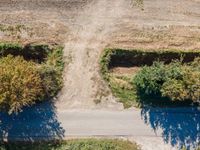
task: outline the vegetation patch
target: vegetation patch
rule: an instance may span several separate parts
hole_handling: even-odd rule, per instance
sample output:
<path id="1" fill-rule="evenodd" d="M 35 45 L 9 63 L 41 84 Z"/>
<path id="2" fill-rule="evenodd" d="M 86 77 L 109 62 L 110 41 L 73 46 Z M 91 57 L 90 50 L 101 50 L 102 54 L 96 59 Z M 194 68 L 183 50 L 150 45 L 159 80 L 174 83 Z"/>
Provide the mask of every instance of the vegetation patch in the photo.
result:
<path id="1" fill-rule="evenodd" d="M 64 65 L 62 47 L 57 45 L 50 48 L 48 45 L 29 45 L 23 46 L 19 44 L 1 43 L 0 46 L 0 109 L 9 113 L 9 114 L 13 113 L 17 113 L 22 110 L 23 107 L 32 105 L 38 101 L 49 99 L 53 98 L 58 92 L 62 87 L 62 73 Z"/>
<path id="2" fill-rule="evenodd" d="M 138 7 L 142 10 L 144 10 L 144 1 L 142 0 L 131 0 L 133 6 L 137 6 Z"/>
<path id="3" fill-rule="evenodd" d="M 76 139 L 74 140 L 68 140 L 64 142 L 39 142 L 27 143 L 23 142 L 9 143 L 2 143 L 2 147 L 1 145 L 0 148 L 2 150 L 139 150 L 139 147 L 134 143 L 128 141 L 107 139 Z"/>
<path id="4" fill-rule="evenodd" d="M 100 61 L 101 67 L 101 72 L 103 77 L 108 83 L 111 88 L 114 95 L 119 98 L 119 101 L 123 103 L 126 108 L 132 106 L 140 106 L 144 104 L 149 104 L 158 106 L 179 106 L 191 104 L 191 102 L 195 102 L 199 101 L 199 97 L 200 93 L 199 88 L 199 59 L 194 59 L 200 56 L 200 51 L 189 51 L 167 50 L 147 50 L 149 51 L 141 50 L 133 50 L 111 49 L 106 49 L 103 54 Z M 137 71 L 128 74 L 124 74 L 112 72 L 112 68 L 120 67 L 127 68 L 136 67 Z M 172 89 L 176 89 L 175 93 L 170 92 Z M 180 72 L 183 76 L 178 77 Z M 163 82 L 163 80 L 167 80 L 167 82 Z M 156 66 L 160 66 L 157 69 Z M 145 78 L 146 76 L 146 80 L 142 80 Z M 163 69 L 165 71 L 163 74 Z M 193 76 L 193 79 L 190 78 Z"/>
<path id="5" fill-rule="evenodd" d="M 183 64 L 179 61 L 175 61 L 167 65 L 166 65 L 162 62 L 156 62 L 151 66 L 146 66 L 141 69 L 138 74 L 136 74 L 133 80 L 133 84 L 135 84 L 139 97 L 140 95 L 141 102 L 148 101 L 149 101 L 148 97 L 149 97 L 154 101 L 151 101 L 155 103 L 178 102 L 191 102 L 196 103 L 200 101 L 200 66 L 199 68 L 200 61 L 200 57 L 195 59 L 192 63 Z"/>
<path id="6" fill-rule="evenodd" d="M 8 55 L 18 56 L 22 56 L 24 59 L 29 61 L 30 60 L 34 61 L 38 63 L 41 63 L 45 61 L 50 53 L 51 53 L 53 49 L 50 49 L 48 45 L 38 44 L 28 44 L 24 46 L 18 43 L 0 43 L 0 58 L 2 57 L 6 57 Z"/>
<path id="7" fill-rule="evenodd" d="M 28 27 L 25 27 L 27 26 L 21 24 L 13 25 L 4 24 L 0 24 L 0 34 L 1 32 L 7 36 L 17 37 L 15 38 L 20 39 L 21 37 L 21 33 L 23 33 L 25 31 L 29 31 L 32 29 Z M 30 36 L 32 34 L 31 32 Z"/>

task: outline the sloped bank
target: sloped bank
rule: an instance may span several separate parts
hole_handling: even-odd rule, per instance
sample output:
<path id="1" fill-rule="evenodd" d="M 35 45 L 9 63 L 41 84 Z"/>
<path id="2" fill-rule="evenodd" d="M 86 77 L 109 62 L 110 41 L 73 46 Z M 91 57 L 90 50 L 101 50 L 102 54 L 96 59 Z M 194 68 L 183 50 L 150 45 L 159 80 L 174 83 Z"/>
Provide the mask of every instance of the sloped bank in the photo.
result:
<path id="1" fill-rule="evenodd" d="M 62 87 L 63 82 L 62 79 L 62 73 L 64 65 L 63 58 L 63 47 L 58 45 L 34 44 L 23 45 L 14 43 L 0 43 L 0 82 L 1 80 L 0 86 L 0 105 L 1 111 L 5 111 L 9 113 L 17 113 L 23 110 L 23 107 L 30 106 L 36 103 L 47 99 L 51 99 L 56 96 L 58 92 Z"/>
<path id="2" fill-rule="evenodd" d="M 136 49 L 132 50 L 114 49 L 105 49 L 103 53 L 100 61 L 101 71 L 103 77 L 108 83 L 114 95 L 119 98 L 119 101 L 123 103 L 125 107 L 136 106 L 140 106 L 144 104 L 143 101 L 144 99 L 139 96 L 137 88 L 133 82 L 133 79 L 140 70 L 145 66 L 152 66 L 156 61 L 163 62 L 164 66 L 174 62 L 175 60 L 180 62 L 183 64 L 188 64 L 194 61 L 195 58 L 200 57 L 200 50 L 173 50 L 169 49 L 163 50 L 146 50 Z M 190 101 L 180 102 L 174 102 L 167 100 L 156 104 L 156 106 L 181 106 L 190 105 L 191 103 Z M 161 99 L 161 97 L 159 96 L 151 98 L 152 97 L 145 98 L 145 104 L 149 104 L 154 105 L 153 99 Z M 125 73 L 112 71 L 116 68 L 120 68 L 124 69 L 135 70 L 128 73 L 125 71 Z"/>

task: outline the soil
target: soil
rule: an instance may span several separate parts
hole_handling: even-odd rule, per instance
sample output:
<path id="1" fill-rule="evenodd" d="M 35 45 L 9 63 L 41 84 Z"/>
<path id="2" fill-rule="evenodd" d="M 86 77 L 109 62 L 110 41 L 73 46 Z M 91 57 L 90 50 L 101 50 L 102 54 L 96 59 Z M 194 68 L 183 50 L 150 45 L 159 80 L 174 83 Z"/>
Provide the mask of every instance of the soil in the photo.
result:
<path id="1" fill-rule="evenodd" d="M 140 67 L 115 67 L 113 68 L 109 71 L 115 74 L 125 75 L 129 75 L 136 74 L 140 69 Z"/>
<path id="2" fill-rule="evenodd" d="M 57 0 L 0 0 L 0 41 L 12 41 L 25 43 L 40 43 L 42 42 L 52 44 L 57 43 L 65 45 L 64 53 L 66 62 L 64 74 L 64 87 L 59 96 L 56 104 L 57 108 L 62 110 L 79 108 L 80 109 L 104 109 L 119 110 L 123 109 L 122 104 L 118 103 L 116 98 L 112 96 L 107 84 L 103 81 L 99 72 L 99 61 L 102 51 L 105 47 L 118 48 L 141 48 L 150 49 L 164 48 L 187 49 L 200 49 L 200 0 L 146 0 L 140 5 L 136 5 L 134 0 Z M 123 68 L 117 68 L 122 73 L 131 72 L 132 69 L 127 70 Z M 16 28 L 8 28 L 13 25 Z"/>

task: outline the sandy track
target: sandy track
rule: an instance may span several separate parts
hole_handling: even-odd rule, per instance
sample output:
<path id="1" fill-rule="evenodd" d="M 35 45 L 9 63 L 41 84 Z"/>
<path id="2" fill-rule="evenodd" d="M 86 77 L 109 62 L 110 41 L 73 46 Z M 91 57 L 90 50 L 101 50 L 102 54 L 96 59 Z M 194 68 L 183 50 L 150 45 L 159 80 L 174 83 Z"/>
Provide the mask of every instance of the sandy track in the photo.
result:
<path id="1" fill-rule="evenodd" d="M 65 86 L 60 97 L 59 108 L 63 107 L 66 108 L 104 108 L 122 108 L 122 105 L 116 103 L 115 99 L 109 94 L 109 90 L 103 82 L 99 74 L 99 67 L 98 62 L 101 51 L 106 45 L 105 41 L 107 41 L 109 37 L 109 33 L 113 33 L 116 29 L 115 26 L 119 19 L 123 16 L 126 9 L 125 2 L 123 1 L 114 1 L 102 0 L 96 3 L 91 3 L 76 19 L 75 24 L 79 25 L 78 29 L 73 30 L 74 37 L 75 38 L 65 44 L 65 56 L 72 55 L 72 61 L 67 69 L 65 73 Z M 101 105 L 96 105 L 94 101 L 101 101 Z"/>

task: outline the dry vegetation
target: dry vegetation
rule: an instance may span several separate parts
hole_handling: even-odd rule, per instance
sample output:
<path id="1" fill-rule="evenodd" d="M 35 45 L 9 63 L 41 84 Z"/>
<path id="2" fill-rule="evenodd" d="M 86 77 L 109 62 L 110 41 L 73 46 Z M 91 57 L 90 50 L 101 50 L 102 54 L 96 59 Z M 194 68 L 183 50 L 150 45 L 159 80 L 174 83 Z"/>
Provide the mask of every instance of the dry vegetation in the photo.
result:
<path id="1" fill-rule="evenodd" d="M 23 47 L 19 44 L 1 43 L 0 46 L 0 105 L 1 111 L 5 111 L 9 113 L 9 114 L 16 113 L 20 112 L 26 106 L 30 106 L 41 100 L 43 101 L 55 97 L 60 89 L 61 89 L 63 84 L 62 75 L 63 67 L 64 67 L 62 47 L 55 46 L 51 49 L 46 45 L 27 45 Z"/>

